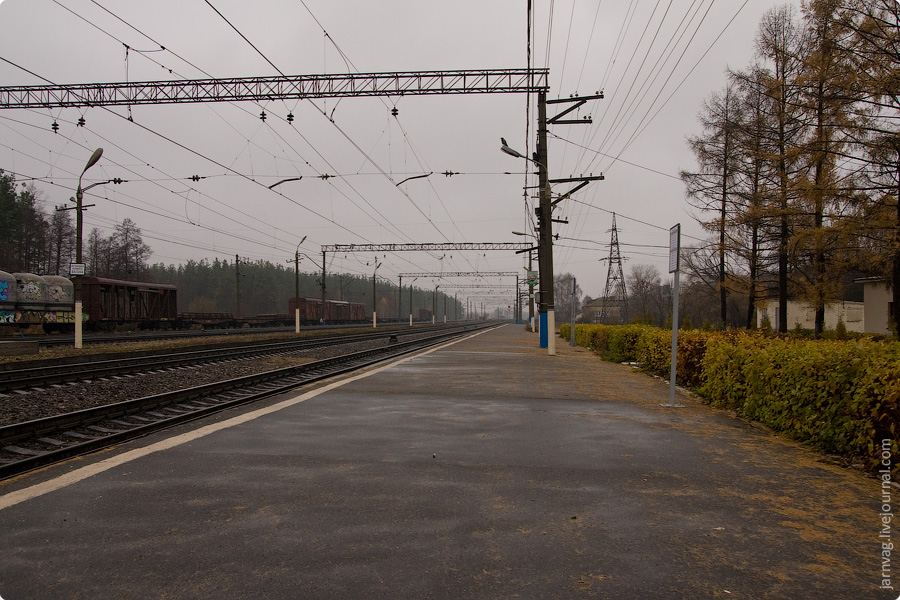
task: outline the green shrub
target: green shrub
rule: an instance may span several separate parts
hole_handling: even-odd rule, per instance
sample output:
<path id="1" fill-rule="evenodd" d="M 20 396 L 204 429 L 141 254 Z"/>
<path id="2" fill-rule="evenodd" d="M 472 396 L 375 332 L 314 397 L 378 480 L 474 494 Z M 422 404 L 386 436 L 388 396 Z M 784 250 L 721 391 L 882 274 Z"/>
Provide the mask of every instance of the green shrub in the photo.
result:
<path id="1" fill-rule="evenodd" d="M 871 468 L 877 465 L 877 450 L 884 438 L 896 441 L 900 419 L 900 345 L 868 340 L 849 342 L 762 338 L 748 335 L 737 335 L 730 339 L 722 338 L 709 341 L 703 364 L 702 384 L 698 392 L 714 406 L 737 409 L 745 418 L 758 421 L 795 439 L 808 442 L 825 451 L 866 458 Z"/>
<path id="2" fill-rule="evenodd" d="M 687 387 L 694 388 L 700 385 L 702 381 L 703 360 L 706 353 L 708 340 L 718 337 L 722 334 L 693 330 L 688 331 L 679 331 L 677 355 L 677 377 L 680 382 Z M 671 349 L 671 340 L 668 345 Z"/>
<path id="3" fill-rule="evenodd" d="M 610 328 L 608 335 L 608 341 L 604 356 L 605 359 L 615 362 L 633 362 L 638 360 L 638 344 L 643 334 L 653 328 L 643 325 L 625 325 Z"/>
<path id="4" fill-rule="evenodd" d="M 654 328 L 645 330 L 638 343 L 637 352 L 637 360 L 643 369 L 651 373 L 664 377 L 668 377 L 670 371 L 671 353 L 671 332 L 660 328 Z"/>

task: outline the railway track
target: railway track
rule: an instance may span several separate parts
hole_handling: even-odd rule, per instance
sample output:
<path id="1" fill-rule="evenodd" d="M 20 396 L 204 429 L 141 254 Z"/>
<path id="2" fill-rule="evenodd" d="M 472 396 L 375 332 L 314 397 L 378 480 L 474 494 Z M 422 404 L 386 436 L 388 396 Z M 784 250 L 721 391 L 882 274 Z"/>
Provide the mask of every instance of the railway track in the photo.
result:
<path id="1" fill-rule="evenodd" d="M 83 336 L 83 343 L 87 345 L 141 341 L 147 341 L 237 335 L 275 333 L 289 333 L 294 331 L 294 327 L 256 327 L 248 329 L 215 329 L 176 331 L 135 332 L 125 333 L 88 333 Z M 23 339 L 37 341 L 40 347 L 70 346 L 74 344 L 74 335 L 39 335 L 31 336 L 25 335 Z M 365 323 L 352 325 L 329 325 L 325 326 L 313 325 L 303 326 L 303 332 L 318 331 L 339 331 L 343 329 L 356 329 L 366 327 Z M 391 330 L 410 330 L 409 326 L 405 324 L 383 324 L 378 326 L 382 331 Z"/>
<path id="2" fill-rule="evenodd" d="M 496 326 L 491 323 L 459 327 L 412 341 L 392 343 L 386 347 L 376 348 L 239 378 L 117 403 L 17 424 L 0 427 L 0 480 L 145 435 L 151 432 L 294 389 L 300 386 L 345 373 L 434 345 L 478 329 Z"/>
<path id="3" fill-rule="evenodd" d="M 385 339 L 400 334 L 380 331 L 360 334 L 346 334 L 334 336 L 274 342 L 251 342 L 232 347 L 218 347 L 164 353 L 152 355 L 144 354 L 127 354 L 108 359 L 69 363 L 56 361 L 52 364 L 22 368 L 4 368 L 0 381 L 0 394 L 18 390 L 81 381 L 182 367 L 188 365 L 198 365 L 296 352 L 331 345 Z M 409 334 L 421 334 L 435 329 L 428 328 L 402 332 Z"/>

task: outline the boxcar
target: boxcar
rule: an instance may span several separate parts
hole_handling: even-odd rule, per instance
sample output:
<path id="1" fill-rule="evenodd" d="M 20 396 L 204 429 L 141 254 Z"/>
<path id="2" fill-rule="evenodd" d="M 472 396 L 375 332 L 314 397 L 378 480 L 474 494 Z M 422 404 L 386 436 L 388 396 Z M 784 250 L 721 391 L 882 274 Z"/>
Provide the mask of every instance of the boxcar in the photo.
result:
<path id="1" fill-rule="evenodd" d="M 349 320 L 352 322 L 362 322 L 366 321 L 366 310 L 364 305 L 361 303 L 350 302 L 349 305 Z"/>
<path id="2" fill-rule="evenodd" d="M 360 303 L 336 300 L 325 300 L 324 320 L 329 324 L 342 323 L 362 323 L 366 321 L 366 315 L 364 305 Z M 318 323 L 323 316 L 321 299 L 313 298 L 289 298 L 289 314 L 293 317 L 295 309 L 299 306 L 301 321 L 307 323 Z"/>
<path id="3" fill-rule="evenodd" d="M 77 284 L 81 285 L 81 296 L 89 322 L 110 328 L 119 323 L 134 322 L 148 326 L 162 326 L 177 319 L 177 288 L 173 285 L 123 281 L 96 277 L 80 277 Z"/>

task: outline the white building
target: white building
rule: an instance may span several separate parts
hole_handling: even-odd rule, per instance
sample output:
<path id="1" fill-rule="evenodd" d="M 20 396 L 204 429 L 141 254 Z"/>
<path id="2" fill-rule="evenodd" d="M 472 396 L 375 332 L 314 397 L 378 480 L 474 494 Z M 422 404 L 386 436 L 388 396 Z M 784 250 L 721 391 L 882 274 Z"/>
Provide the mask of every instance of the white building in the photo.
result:
<path id="1" fill-rule="evenodd" d="M 836 328 L 839 321 L 843 322 L 847 331 L 862 333 L 867 332 L 865 303 L 849 301 L 833 301 L 825 304 L 825 328 L 832 330 Z M 787 321 L 788 329 L 793 329 L 798 326 L 803 329 L 815 329 L 815 309 L 808 302 L 789 300 L 787 304 Z M 777 299 L 762 303 L 757 306 L 757 327 L 761 327 L 763 322 L 767 317 L 772 328 L 776 328 L 779 321 L 779 308 Z"/>

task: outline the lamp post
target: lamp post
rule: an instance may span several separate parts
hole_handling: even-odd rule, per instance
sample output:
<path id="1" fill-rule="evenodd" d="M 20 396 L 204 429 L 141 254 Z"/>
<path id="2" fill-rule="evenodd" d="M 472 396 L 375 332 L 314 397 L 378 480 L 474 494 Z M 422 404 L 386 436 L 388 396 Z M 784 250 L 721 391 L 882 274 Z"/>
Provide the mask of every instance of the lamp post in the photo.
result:
<path id="1" fill-rule="evenodd" d="M 377 316 L 376 314 L 377 306 L 376 277 L 377 269 L 383 264 L 376 261 L 375 267 L 373 271 L 373 328 L 377 327 Z"/>
<path id="2" fill-rule="evenodd" d="M 88 169 L 98 162 L 101 157 L 103 152 L 103 148 L 97 148 L 93 153 L 87 162 L 79 178 L 76 193 L 76 263 L 80 272 L 79 276 L 84 274 L 82 258 L 82 241 L 83 225 L 82 210 L 83 190 L 81 185 L 83 176 Z M 80 280 L 76 278 L 75 287 L 75 348 L 80 350 L 83 346 L 82 313 L 83 309 Z"/>
<path id="3" fill-rule="evenodd" d="M 302 243 L 306 240 L 307 236 L 304 236 L 297 245 L 295 252 L 295 328 L 295 333 L 300 333 L 300 318 L 299 295 L 299 263 L 300 257 L 299 248 Z"/>

